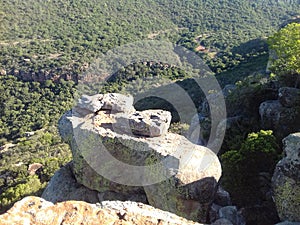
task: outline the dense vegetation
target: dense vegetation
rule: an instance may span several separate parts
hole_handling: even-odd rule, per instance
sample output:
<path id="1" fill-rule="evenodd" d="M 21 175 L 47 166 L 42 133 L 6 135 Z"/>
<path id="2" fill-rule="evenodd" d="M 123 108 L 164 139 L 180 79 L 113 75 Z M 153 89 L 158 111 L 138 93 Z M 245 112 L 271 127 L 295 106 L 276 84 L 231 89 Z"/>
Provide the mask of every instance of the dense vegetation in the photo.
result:
<path id="1" fill-rule="evenodd" d="M 16 144 L 10 145 L 4 145 L 0 151 L 0 212 L 3 212 L 15 202 L 28 195 L 41 195 L 41 194 L 47 183 L 57 170 L 63 165 L 71 160 L 71 152 L 68 145 L 63 143 L 62 142 L 56 127 L 51 126 L 35 132 L 32 136 L 24 137 L 15 140 Z M 42 168 L 38 170 L 35 174 L 30 175 L 28 170 L 30 165 L 34 163 L 38 163 L 42 164 Z"/>
<path id="2" fill-rule="evenodd" d="M 58 0 L 40 1 L 1 0 L 0 18 L 1 22 L 0 37 L 0 69 L 2 74 L 14 74 L 26 80 L 39 80 L 64 78 L 76 80 L 78 75 L 101 53 L 103 53 L 116 46 L 142 39 L 167 39 L 193 49 L 201 44 L 208 50 L 204 52 L 199 52 L 209 64 L 215 72 L 221 72 L 240 63 L 266 53 L 267 49 L 263 39 L 277 29 L 281 23 L 295 14 L 299 8 L 297 1 L 265 1 L 259 0 L 254 3 L 246 0 L 198 1 L 191 0 L 185 1 L 150 0 L 126 1 L 95 1 L 91 0 L 69 1 Z"/>
<path id="3" fill-rule="evenodd" d="M 234 149 L 226 152 L 221 157 L 223 168 L 223 183 L 226 189 L 231 190 L 232 196 L 236 204 L 242 205 L 253 204 L 251 205 L 260 204 L 257 199 L 263 199 L 265 193 L 261 193 L 260 188 L 261 190 L 260 175 L 262 173 L 272 174 L 279 157 L 280 150 L 275 137 L 272 135 L 272 131 L 262 131 L 255 133 L 250 133 L 246 139 L 242 143 L 239 149 Z"/>
<path id="4" fill-rule="evenodd" d="M 55 125 L 58 119 L 65 110 L 69 109 L 72 105 L 72 98 L 74 90 L 74 83 L 61 81 L 61 83 L 55 84 L 50 80 L 47 81 L 42 84 L 37 82 L 23 82 L 12 76 L 4 76 L 0 78 L 0 117 L 1 115 L 0 124 L 0 144 L 4 144 L 6 140 L 14 140 L 25 135 L 26 132 L 38 130 L 50 125 Z"/>
<path id="5" fill-rule="evenodd" d="M 13 203 L 26 195 L 39 194 L 53 175 L 56 170 L 62 165 L 71 160 L 71 154 L 68 145 L 62 143 L 56 128 L 57 121 L 65 110 L 71 108 L 73 102 L 72 97 L 74 90 L 74 83 L 61 81 L 63 82 L 56 84 L 49 80 L 44 83 L 32 82 L 25 82 L 19 81 L 15 76 L 4 76 L 0 78 L 0 105 L 1 103 L 0 112 L 0 144 L 3 145 L 0 150 L 0 210 L 4 210 Z M 28 166 L 33 163 L 39 163 L 44 166 L 38 175 L 32 176 L 27 172 Z"/>

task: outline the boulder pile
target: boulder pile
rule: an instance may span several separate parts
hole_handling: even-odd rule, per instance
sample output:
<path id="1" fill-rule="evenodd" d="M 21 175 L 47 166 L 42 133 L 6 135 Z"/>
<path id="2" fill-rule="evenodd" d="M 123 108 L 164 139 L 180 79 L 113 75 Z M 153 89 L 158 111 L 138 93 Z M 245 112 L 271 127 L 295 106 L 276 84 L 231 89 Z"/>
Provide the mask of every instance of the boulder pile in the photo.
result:
<path id="1" fill-rule="evenodd" d="M 114 200 L 133 200 L 146 203 L 157 208 L 171 212 L 194 221 L 205 222 L 211 205 L 214 200 L 217 189 L 217 183 L 221 175 L 221 165 L 216 155 L 210 149 L 192 143 L 182 136 L 168 132 L 171 120 L 170 112 L 159 110 L 136 111 L 133 106 L 133 97 L 114 93 L 91 96 L 82 96 L 75 107 L 61 118 L 59 125 L 61 136 L 70 144 L 73 156 L 72 171 L 78 183 L 89 189 L 98 192 L 99 201 L 107 199 Z"/>

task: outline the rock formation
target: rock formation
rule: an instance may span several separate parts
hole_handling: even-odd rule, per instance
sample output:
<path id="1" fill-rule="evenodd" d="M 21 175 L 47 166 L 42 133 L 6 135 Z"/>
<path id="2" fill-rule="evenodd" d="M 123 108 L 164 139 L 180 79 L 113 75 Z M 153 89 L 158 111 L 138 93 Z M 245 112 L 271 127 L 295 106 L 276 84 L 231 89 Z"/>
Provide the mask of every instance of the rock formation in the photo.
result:
<path id="1" fill-rule="evenodd" d="M 109 225 L 113 224 L 118 225 L 187 225 L 202 225 L 195 222 L 189 221 L 174 214 L 159 210 L 147 205 L 140 203 L 131 202 L 109 201 L 96 204 L 90 204 L 78 201 L 70 201 L 54 204 L 37 197 L 27 197 L 16 203 L 9 211 L 2 215 L 0 215 L 0 225 L 25 225 L 62 225 L 82 225 L 80 224 L 89 225 Z"/>
<path id="2" fill-rule="evenodd" d="M 132 105 L 132 97 L 118 94 L 107 94 L 94 96 L 84 96 L 79 100 L 79 104 L 61 118 L 59 125 L 60 133 L 64 140 L 70 143 L 73 156 L 73 171 L 76 179 L 79 183 L 92 190 L 96 190 L 101 198 L 113 193 L 117 196 L 122 196 L 122 200 L 128 200 L 133 194 L 138 199 L 144 199 L 145 195 L 150 205 L 176 214 L 195 221 L 206 221 L 209 209 L 214 199 L 217 188 L 217 182 L 221 175 L 221 168 L 218 158 L 212 151 L 205 147 L 193 144 L 182 136 L 167 132 L 171 119 L 170 113 L 162 110 L 135 111 Z"/>
<path id="3" fill-rule="evenodd" d="M 300 133 L 295 133 L 290 135 L 283 140 L 285 157 L 276 165 L 276 168 L 272 179 L 272 183 L 274 192 L 274 198 L 279 216 L 282 221 L 287 220 L 293 222 L 300 222 Z"/>
<path id="4" fill-rule="evenodd" d="M 73 174 L 72 169 L 72 163 L 69 163 L 57 171 L 51 179 L 43 193 L 41 197 L 47 201 L 49 201 L 53 203 L 66 201 L 71 200 L 80 201 L 84 201 L 90 203 L 95 203 L 99 202 L 98 196 L 98 192 L 89 189 L 82 185 L 78 184 Z"/>
<path id="5" fill-rule="evenodd" d="M 273 130 L 275 135 L 280 139 L 284 138 L 286 136 L 291 133 L 299 131 L 300 123 L 300 109 L 299 111 L 300 103 L 300 89 L 293 88 L 287 87 L 281 87 L 278 92 L 278 100 L 269 100 L 264 102 L 260 104 L 259 112 L 261 120 L 261 124 L 263 129 L 269 129 Z"/>

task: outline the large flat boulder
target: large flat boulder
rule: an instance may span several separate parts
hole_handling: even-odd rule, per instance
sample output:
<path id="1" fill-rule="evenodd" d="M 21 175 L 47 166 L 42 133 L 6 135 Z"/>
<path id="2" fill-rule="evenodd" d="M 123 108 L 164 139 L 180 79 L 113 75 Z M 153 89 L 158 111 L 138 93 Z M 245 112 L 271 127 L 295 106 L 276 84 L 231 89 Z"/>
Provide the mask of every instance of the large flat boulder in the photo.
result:
<path id="1" fill-rule="evenodd" d="M 100 192 L 114 192 L 127 195 L 140 194 L 146 194 L 148 202 L 153 206 L 182 216 L 195 221 L 206 221 L 209 208 L 214 199 L 218 181 L 221 175 L 221 166 L 217 156 L 209 148 L 193 144 L 184 137 L 167 131 L 170 117 L 169 113 L 164 111 L 132 112 L 116 112 L 105 108 L 95 113 L 87 110 L 82 110 L 79 105 L 61 118 L 59 127 L 63 138 L 70 143 L 73 156 L 73 170 L 77 181 L 90 189 Z M 150 122 L 139 124 L 139 121 L 150 119 Z M 140 125 L 142 129 L 131 129 Z M 144 127 L 150 127 L 145 134 Z M 133 125 L 129 122 L 139 120 Z M 153 128 L 157 130 L 153 136 Z"/>
<path id="2" fill-rule="evenodd" d="M 68 225 L 113 225 L 111 224 L 120 225 L 171 225 L 202 225 L 195 222 L 189 221 L 174 214 L 163 211 L 142 203 L 113 201 L 111 202 L 103 202 L 100 204 L 90 204 L 79 201 L 70 201 L 54 204 L 38 197 L 26 197 L 14 205 L 9 211 L 2 215 L 0 215 L 0 224 L 3 225 L 25 225 L 59 225 L 63 224 Z"/>

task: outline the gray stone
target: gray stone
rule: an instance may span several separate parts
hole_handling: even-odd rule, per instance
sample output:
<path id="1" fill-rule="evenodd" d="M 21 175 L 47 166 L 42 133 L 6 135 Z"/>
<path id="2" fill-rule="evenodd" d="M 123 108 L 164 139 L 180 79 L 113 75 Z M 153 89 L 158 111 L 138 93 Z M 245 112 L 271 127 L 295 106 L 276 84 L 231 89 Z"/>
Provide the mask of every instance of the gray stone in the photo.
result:
<path id="1" fill-rule="evenodd" d="M 279 100 L 281 104 L 285 107 L 291 108 L 290 107 L 300 106 L 300 89 L 288 87 L 283 87 L 279 89 Z"/>
<path id="2" fill-rule="evenodd" d="M 300 222 L 295 222 L 283 221 L 285 222 L 281 222 L 274 225 L 300 225 Z"/>
<path id="3" fill-rule="evenodd" d="M 103 104 L 102 99 L 103 99 L 103 95 L 102 94 L 98 94 L 96 95 L 90 96 L 86 95 L 82 95 L 82 97 L 78 100 L 78 104 L 77 105 L 79 108 L 86 109 L 92 112 L 96 112 L 100 110 L 102 108 Z"/>
<path id="4" fill-rule="evenodd" d="M 221 175 L 221 166 L 217 156 L 209 149 L 205 147 L 193 144 L 184 137 L 176 134 L 168 133 L 159 137 L 143 137 L 132 134 L 116 132 L 118 113 L 111 113 L 102 109 L 97 114 L 86 112 L 86 114 L 82 113 L 76 113 L 76 108 L 74 114 L 70 117 L 60 120 L 64 121 L 68 120 L 72 123 L 60 123 L 60 125 L 72 126 L 68 128 L 58 126 L 60 130 L 66 131 L 70 131 L 72 135 L 65 135 L 71 146 L 73 157 L 73 168 L 74 174 L 78 182 L 91 189 L 103 193 L 113 192 L 127 196 L 146 193 L 147 199 L 150 205 L 179 215 L 195 221 L 206 221 L 211 203 L 213 202 L 215 193 L 217 188 L 217 182 Z"/>
<path id="5" fill-rule="evenodd" d="M 4 214 L 0 215 L 0 225 L 12 225 L 10 224 L 20 225 L 28 224 L 41 225 L 49 224 L 54 225 L 100 225 L 98 224 L 105 225 L 151 225 L 202 225 L 196 222 L 189 221 L 174 214 L 160 210 L 145 204 L 127 201 L 126 202 L 114 201 L 103 202 L 100 204 L 91 204 L 81 201 L 68 201 L 54 204 L 38 197 L 29 196 L 14 204 L 14 205 L 9 211 Z"/>
<path id="6" fill-rule="evenodd" d="M 210 225 L 232 225 L 234 224 L 230 221 L 224 218 L 222 218 L 215 221 L 215 222 Z"/>
<path id="7" fill-rule="evenodd" d="M 212 223 L 215 221 L 217 221 L 219 218 L 219 210 L 223 207 L 219 205 L 218 205 L 214 203 L 213 203 L 210 208 L 209 215 L 209 222 Z"/>
<path id="8" fill-rule="evenodd" d="M 282 160 L 280 160 L 276 166 L 275 171 L 273 175 L 272 182 L 274 197 L 275 202 L 277 210 L 279 216 L 282 221 L 286 220 L 288 221 L 295 222 L 300 221 L 300 133 L 295 133 L 290 135 L 283 140 L 285 156 Z"/>
<path id="9" fill-rule="evenodd" d="M 298 108 L 296 107 L 289 108 L 282 106 L 282 104 L 278 101 L 280 100 L 270 100 L 262 103 L 259 108 L 259 113 L 260 115 L 262 128 L 266 130 L 269 129 L 273 130 L 275 135 L 280 138 L 284 137 L 290 133 L 298 131 L 300 126 L 300 113 Z"/>
<path id="10" fill-rule="evenodd" d="M 221 208 L 219 211 L 219 218 L 224 218 L 232 222 L 233 225 L 244 225 L 246 224 L 243 217 L 242 217 L 241 213 L 237 210 L 236 206 L 228 206 Z"/>
<path id="11" fill-rule="evenodd" d="M 295 134 L 291 134 L 283 140 L 284 147 L 285 159 L 295 163 L 300 163 L 300 133 L 293 133 Z"/>
<path id="12" fill-rule="evenodd" d="M 132 133 L 139 136 L 156 137 L 161 136 L 167 133 L 171 122 L 171 113 L 167 111 L 161 110 L 147 110 L 143 111 L 137 111 L 129 115 L 125 114 L 119 114 L 115 116 L 116 120 L 116 125 L 115 123 L 114 128 L 118 126 L 120 130 L 126 133 Z"/>
<path id="13" fill-rule="evenodd" d="M 53 203 L 72 200 L 85 201 L 91 203 L 97 203 L 98 201 L 97 192 L 89 189 L 80 184 L 78 184 L 71 170 L 72 163 L 69 163 L 56 172 L 49 182 L 41 197 L 48 201 Z"/>
<path id="14" fill-rule="evenodd" d="M 101 109 L 104 110 L 110 110 L 114 112 L 124 112 L 128 113 L 136 111 L 135 110 L 133 106 L 133 97 L 130 95 L 124 95 L 116 93 L 109 93 L 103 95 L 103 100 L 102 98 L 101 102 L 103 105 Z"/>
<path id="15" fill-rule="evenodd" d="M 228 206 L 232 205 L 231 198 L 230 199 L 230 194 L 226 191 L 220 186 L 218 186 L 218 190 L 217 190 L 214 202 L 216 204 L 225 207 L 223 206 Z"/>

